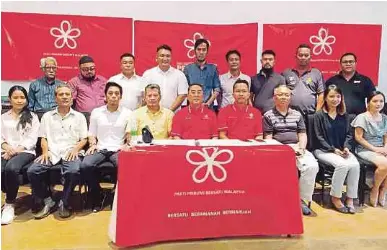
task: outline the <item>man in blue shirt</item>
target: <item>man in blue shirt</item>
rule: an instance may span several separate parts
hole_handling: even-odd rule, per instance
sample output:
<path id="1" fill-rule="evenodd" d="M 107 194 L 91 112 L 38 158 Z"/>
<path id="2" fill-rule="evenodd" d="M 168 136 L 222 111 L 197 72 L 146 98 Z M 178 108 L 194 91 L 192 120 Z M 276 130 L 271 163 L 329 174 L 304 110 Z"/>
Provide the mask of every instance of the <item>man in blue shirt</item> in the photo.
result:
<path id="1" fill-rule="evenodd" d="M 203 101 L 204 105 L 208 106 L 212 108 L 214 100 L 215 100 L 220 92 L 220 83 L 218 71 L 216 65 L 207 63 L 206 58 L 208 53 L 209 47 L 209 42 L 205 39 L 197 39 L 194 46 L 195 51 L 196 61 L 184 67 L 184 73 L 187 78 L 188 84 L 190 85 L 194 83 L 203 85 L 204 90 Z"/>
<path id="2" fill-rule="evenodd" d="M 37 79 L 30 84 L 28 94 L 29 104 L 28 108 L 32 111 L 37 113 L 40 119 L 44 112 L 51 110 L 57 107 L 57 104 L 55 100 L 55 88 L 64 82 L 56 79 L 57 65 L 56 59 L 52 57 L 47 57 L 41 59 L 40 67 L 45 75 Z"/>

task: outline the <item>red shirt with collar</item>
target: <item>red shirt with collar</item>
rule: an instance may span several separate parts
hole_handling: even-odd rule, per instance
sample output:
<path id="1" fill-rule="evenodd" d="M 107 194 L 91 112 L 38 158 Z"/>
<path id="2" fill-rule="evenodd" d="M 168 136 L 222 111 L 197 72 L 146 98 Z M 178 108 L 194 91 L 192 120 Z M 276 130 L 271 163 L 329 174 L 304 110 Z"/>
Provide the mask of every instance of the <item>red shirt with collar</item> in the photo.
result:
<path id="1" fill-rule="evenodd" d="M 234 104 L 231 104 L 221 109 L 218 115 L 218 130 L 227 132 L 227 137 L 231 139 L 238 139 L 242 140 L 253 139 L 257 136 L 262 134 L 262 117 L 261 112 L 257 109 L 249 105 L 241 109 Z"/>
<path id="2" fill-rule="evenodd" d="M 190 106 L 183 108 L 175 114 L 173 118 L 172 129 L 171 136 L 178 136 L 182 139 L 210 139 L 214 137 L 218 137 L 217 125 L 217 121 L 215 113 L 203 105 L 197 109 Z"/>

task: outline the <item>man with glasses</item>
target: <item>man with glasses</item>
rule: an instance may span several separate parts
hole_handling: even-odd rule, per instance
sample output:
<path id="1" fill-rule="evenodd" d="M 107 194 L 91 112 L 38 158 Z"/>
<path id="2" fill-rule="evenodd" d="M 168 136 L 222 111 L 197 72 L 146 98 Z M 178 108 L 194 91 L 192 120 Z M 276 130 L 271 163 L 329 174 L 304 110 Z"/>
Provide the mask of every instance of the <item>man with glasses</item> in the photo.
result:
<path id="1" fill-rule="evenodd" d="M 342 90 L 345 102 L 346 108 L 348 114 L 358 114 L 362 113 L 366 111 L 365 99 L 372 91 L 376 91 L 374 85 L 370 78 L 361 74 L 356 71 L 357 61 L 357 56 L 353 53 L 346 53 L 341 56 L 340 61 L 341 71 L 336 75 L 327 80 L 326 87 L 333 84 L 337 86 Z"/>
<path id="2" fill-rule="evenodd" d="M 55 58 L 51 57 L 41 58 L 40 67 L 44 73 L 44 76 L 32 82 L 29 87 L 28 97 L 29 103 L 29 109 L 34 112 L 38 113 L 39 119 L 47 111 L 54 109 L 57 105 L 54 92 L 56 87 L 63 83 L 61 80 L 56 79 L 57 66 L 57 62 Z"/>
<path id="3" fill-rule="evenodd" d="M 314 157 L 312 153 L 306 150 L 307 138 L 305 122 L 301 113 L 289 107 L 291 101 L 292 95 L 291 89 L 285 85 L 279 85 L 274 90 L 273 100 L 275 106 L 264 114 L 263 123 L 264 139 L 274 139 L 281 143 L 286 144 L 293 148 L 297 157 L 296 160 L 297 167 L 300 173 L 299 184 L 302 211 L 304 215 L 309 215 L 313 213 L 307 203 L 311 202 L 315 183 L 315 179 L 319 169 L 317 160 Z"/>
<path id="4" fill-rule="evenodd" d="M 96 67 L 94 61 L 91 57 L 87 56 L 82 56 L 79 62 L 80 75 L 77 76 L 71 79 L 68 83 L 72 91 L 73 98 L 74 102 L 74 107 L 76 111 L 90 113 L 93 109 L 105 105 L 105 98 L 104 91 L 107 80 L 102 76 L 96 74 Z"/>

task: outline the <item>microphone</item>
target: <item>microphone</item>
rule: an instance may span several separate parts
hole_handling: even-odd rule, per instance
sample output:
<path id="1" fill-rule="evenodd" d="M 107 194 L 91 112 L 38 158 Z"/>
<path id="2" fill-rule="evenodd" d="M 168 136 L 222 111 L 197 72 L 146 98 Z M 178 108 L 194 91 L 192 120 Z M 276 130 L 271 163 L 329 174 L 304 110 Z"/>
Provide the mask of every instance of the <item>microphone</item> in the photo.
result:
<path id="1" fill-rule="evenodd" d="M 153 136 L 148 126 L 146 125 L 142 130 L 142 139 L 144 143 L 146 143 L 150 144 L 152 141 L 154 137 Z"/>

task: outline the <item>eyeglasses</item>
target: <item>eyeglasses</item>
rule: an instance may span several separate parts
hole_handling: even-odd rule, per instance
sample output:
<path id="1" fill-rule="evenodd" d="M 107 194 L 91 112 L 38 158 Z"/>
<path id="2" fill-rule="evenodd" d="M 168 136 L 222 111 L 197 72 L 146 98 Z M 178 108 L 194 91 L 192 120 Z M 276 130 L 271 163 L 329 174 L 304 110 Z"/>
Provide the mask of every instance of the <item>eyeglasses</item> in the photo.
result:
<path id="1" fill-rule="evenodd" d="M 357 61 L 353 60 L 345 60 L 347 61 L 343 61 L 340 63 L 345 64 L 353 64 Z"/>
<path id="2" fill-rule="evenodd" d="M 44 67 L 44 69 L 49 70 L 51 70 L 56 71 L 57 69 L 57 67 L 55 66 L 50 66 L 48 67 Z"/>
<path id="3" fill-rule="evenodd" d="M 95 69 L 95 67 L 88 67 L 90 68 L 84 67 L 86 68 L 81 68 L 81 71 L 84 72 L 94 71 Z"/>

